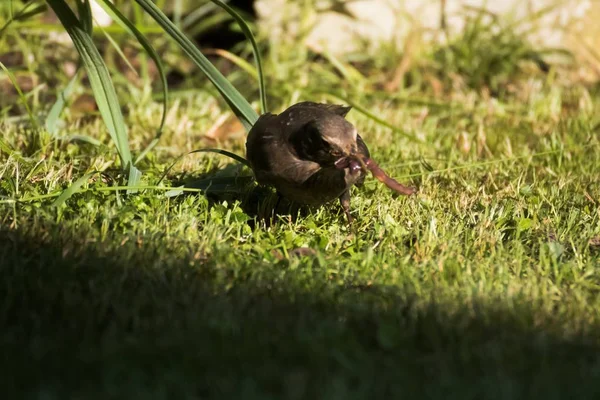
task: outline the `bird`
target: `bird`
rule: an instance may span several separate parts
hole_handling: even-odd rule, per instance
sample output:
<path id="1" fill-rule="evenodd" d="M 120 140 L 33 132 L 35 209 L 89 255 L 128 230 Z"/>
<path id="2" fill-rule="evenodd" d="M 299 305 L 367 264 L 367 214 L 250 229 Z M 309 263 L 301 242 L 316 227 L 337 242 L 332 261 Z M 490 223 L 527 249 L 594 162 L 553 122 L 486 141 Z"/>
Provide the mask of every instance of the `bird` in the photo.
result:
<path id="1" fill-rule="evenodd" d="M 339 105 L 310 102 L 301 102 L 291 106 L 279 114 L 268 113 L 261 115 L 249 132 L 246 142 L 246 158 L 259 185 L 273 186 L 279 195 L 295 203 L 312 206 L 320 206 L 338 199 L 349 223 L 354 222 L 350 211 L 350 191 L 353 185 L 361 186 L 364 182 L 366 171 L 364 160 L 370 160 L 370 154 L 368 148 L 354 126 L 344 118 L 352 107 Z"/>

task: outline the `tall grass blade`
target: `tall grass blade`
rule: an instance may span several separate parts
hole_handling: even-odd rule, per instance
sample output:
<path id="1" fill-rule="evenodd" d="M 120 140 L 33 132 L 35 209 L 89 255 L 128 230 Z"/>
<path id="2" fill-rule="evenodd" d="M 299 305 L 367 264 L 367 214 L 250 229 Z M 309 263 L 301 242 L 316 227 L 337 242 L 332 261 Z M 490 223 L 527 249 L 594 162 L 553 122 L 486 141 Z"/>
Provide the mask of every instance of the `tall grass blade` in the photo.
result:
<path id="1" fill-rule="evenodd" d="M 142 172 L 131 163 L 130 163 L 128 167 L 129 174 L 128 178 L 128 182 L 133 186 L 137 185 L 140 181 L 142 174 Z M 137 191 L 137 189 L 128 189 L 127 192 L 129 194 L 138 192 Z"/>
<path id="2" fill-rule="evenodd" d="M 48 132 L 53 135 L 56 135 L 58 131 L 58 122 L 61 114 L 64 109 L 67 100 L 72 94 L 74 90 L 75 86 L 79 79 L 80 72 L 79 67 L 76 72 L 67 85 L 58 95 L 56 100 L 46 118 L 45 123 L 45 127 Z"/>
<path id="3" fill-rule="evenodd" d="M 0 153 L 4 152 L 5 153 L 10 156 L 11 155 L 14 153 L 14 150 L 10 147 L 8 143 L 6 142 L 1 138 L 0 139 Z"/>
<path id="4" fill-rule="evenodd" d="M 259 93 L 262 113 L 267 113 L 268 111 L 267 107 L 266 92 L 264 80 L 264 77 L 259 49 L 253 34 L 246 22 L 233 8 L 219 0 L 210 0 L 219 6 L 229 13 L 237 22 L 245 36 L 250 41 L 257 68 L 259 88 Z"/>
<path id="5" fill-rule="evenodd" d="M 65 203 L 73 194 L 77 193 L 80 188 L 86 183 L 88 182 L 90 178 L 96 174 L 101 173 L 98 171 L 94 171 L 89 173 L 88 173 L 79 178 L 72 184 L 60 194 L 60 196 L 50 205 L 53 207 L 58 207 Z"/>
<path id="6" fill-rule="evenodd" d="M 101 115 L 112 139 L 116 146 L 124 170 L 131 165 L 132 160 L 129 147 L 127 130 L 114 87 L 107 68 L 91 37 L 85 30 L 88 23 L 81 23 L 64 0 L 46 0 L 59 19 L 72 40 L 79 54 L 86 69 L 92 90 Z M 128 182 L 134 185 L 138 182 Z"/>
<path id="7" fill-rule="evenodd" d="M 125 30 L 131 35 L 135 37 L 154 62 L 157 68 L 161 82 L 162 87 L 163 105 L 161 120 L 155 136 L 151 142 L 140 154 L 136 159 L 134 164 L 136 164 L 145 157 L 147 153 L 153 149 L 159 141 L 162 135 L 166 118 L 168 103 L 168 86 L 164 67 L 158 54 L 148 40 L 137 28 L 134 24 L 130 21 L 108 0 L 97 0 L 97 2 L 111 17 L 115 21 Z"/>
<path id="8" fill-rule="evenodd" d="M 354 109 L 368 118 L 381 125 L 384 126 L 393 131 L 416 143 L 422 143 L 423 141 L 417 137 L 409 134 L 389 123 L 377 116 L 355 102 L 345 97 L 340 96 L 330 93 L 322 93 L 327 97 L 331 98 L 337 101 L 341 101 L 346 103 Z"/>
<path id="9" fill-rule="evenodd" d="M 510 23 L 506 27 L 506 29 L 516 29 L 526 24 L 535 22 L 564 6 L 568 3 L 568 1 L 562 0 L 550 4 L 547 6 L 541 8 L 535 12 L 529 13 L 525 16 Z"/>
<path id="10" fill-rule="evenodd" d="M 81 142 L 89 144 L 93 146 L 99 147 L 103 145 L 103 143 L 97 139 L 94 138 L 88 135 L 74 134 L 70 135 L 67 135 L 59 137 L 58 139 L 62 141 L 69 142 Z"/>
<path id="11" fill-rule="evenodd" d="M 93 20 L 92 11 L 91 7 L 90 0 L 79 0 L 75 2 L 76 4 L 80 22 L 84 30 L 87 34 L 91 36 L 93 32 Z"/>
<path id="12" fill-rule="evenodd" d="M 124 62 L 126 66 L 135 76 L 139 77 L 138 71 L 135 69 L 121 48 L 121 47 L 108 31 L 100 26 L 99 29 L 104 35 L 122 61 Z"/>
<path id="13" fill-rule="evenodd" d="M 215 49 L 213 50 L 208 50 L 204 52 L 207 54 L 214 54 L 226 59 L 234 64 L 246 72 L 254 78 L 258 80 L 258 74 L 257 69 L 244 59 L 226 50 L 220 49 Z"/>
<path id="14" fill-rule="evenodd" d="M 213 84 L 243 125 L 249 131 L 258 118 L 258 115 L 245 98 L 234 87 L 198 49 L 165 15 L 151 0 L 135 0 L 165 31 L 183 50 L 196 64 Z"/>
<path id="15" fill-rule="evenodd" d="M 324 49 L 320 54 L 327 59 L 332 66 L 354 87 L 358 87 L 365 82 L 366 78 L 355 68 L 349 63 L 345 63 L 338 58 L 332 53 Z"/>
<path id="16" fill-rule="evenodd" d="M 1 28 L 0 26 L 0 37 L 3 33 L 13 22 L 24 20 L 46 11 L 48 5 L 35 2 L 31 2 L 26 4 L 25 4 L 23 8 L 16 13 L 9 17 L 9 18 Z M 12 9 L 12 0 L 10 3 Z"/>
<path id="17" fill-rule="evenodd" d="M 16 78 L 12 72 L 0 61 L 0 67 L 6 74 L 19 95 L 19 98 L 26 110 L 30 120 L 32 126 L 36 131 L 39 130 L 39 124 L 28 103 L 27 98 L 22 91 L 18 83 Z"/>
<path id="18" fill-rule="evenodd" d="M 199 36 L 215 27 L 216 25 L 223 24 L 227 22 L 232 20 L 232 18 L 229 14 L 225 13 L 215 13 L 215 14 L 208 16 L 192 26 L 184 30 L 188 36 L 193 37 Z M 219 7 L 213 4 L 208 4 L 213 7 L 217 8 Z"/>
<path id="19" fill-rule="evenodd" d="M 203 18 L 212 11 L 218 8 L 216 5 L 210 3 L 206 3 L 187 13 L 182 19 L 181 28 L 185 31 L 189 33 L 189 30 L 201 23 L 207 18 Z"/>

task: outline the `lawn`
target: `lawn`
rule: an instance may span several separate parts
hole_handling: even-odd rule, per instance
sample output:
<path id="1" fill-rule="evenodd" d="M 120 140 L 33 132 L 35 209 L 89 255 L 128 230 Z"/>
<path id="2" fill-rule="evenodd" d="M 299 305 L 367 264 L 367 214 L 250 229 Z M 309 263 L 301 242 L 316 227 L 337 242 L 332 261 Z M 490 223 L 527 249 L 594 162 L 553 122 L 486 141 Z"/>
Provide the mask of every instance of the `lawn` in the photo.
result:
<path id="1" fill-rule="evenodd" d="M 579 81 L 568 65 L 535 72 L 519 68 L 490 72 L 491 77 L 503 76 L 496 93 L 462 80 L 451 82 L 415 62 L 402 87 L 388 92 L 379 85 L 395 73 L 393 59 L 335 65 L 327 59 L 259 35 L 259 43 L 270 50 L 264 61 L 271 109 L 276 113 L 301 100 L 356 104 L 348 116 L 369 146 L 374 159 L 395 179 L 419 187 L 418 196 L 398 197 L 373 178 L 354 190 L 351 209 L 356 221 L 349 227 L 337 203 L 304 212 L 271 216 L 275 193 L 252 183 L 250 170 L 220 154 L 196 153 L 174 161 L 196 148 L 221 148 L 244 156 L 245 133 L 211 85 L 193 69 L 171 93 L 163 137 L 137 166 L 143 174 L 136 194 L 114 189 L 125 184 L 116 150 L 97 111 L 72 104 L 63 111 L 59 133 L 48 133 L 42 122 L 68 79 L 62 66 L 46 61 L 57 50 L 76 60 L 71 43 L 49 42 L 48 32 L 32 31 L 26 43 L 10 28 L 0 39 L 0 54 L 19 45 L 32 55 L 8 70 L 32 85 L 22 97 L 7 85 L 0 113 L 0 355 L 4 398 L 79 398 L 352 399 L 357 398 L 464 399 L 599 398 L 600 392 L 600 146 L 598 121 L 600 96 L 595 85 Z M 138 154 L 152 138 L 161 118 L 160 90 L 152 90 L 148 70 L 136 82 L 126 78 L 127 67 L 110 66 L 124 112 L 132 151 Z M 215 60 L 236 86 L 258 106 L 256 82 L 233 64 Z M 197 185 L 216 174 L 226 175 L 229 184 L 173 195 L 166 188 Z M 53 204 L 65 189 L 87 174 L 80 189 L 59 205 Z M 185 58 L 166 42 L 163 53 L 183 64 Z M 102 33 L 96 39 L 116 60 Z M 434 51 L 421 56 L 424 63 L 436 61 Z M 77 85 L 80 94 L 90 93 L 86 80 Z M 443 93 L 437 93 L 427 81 L 443 85 Z"/>

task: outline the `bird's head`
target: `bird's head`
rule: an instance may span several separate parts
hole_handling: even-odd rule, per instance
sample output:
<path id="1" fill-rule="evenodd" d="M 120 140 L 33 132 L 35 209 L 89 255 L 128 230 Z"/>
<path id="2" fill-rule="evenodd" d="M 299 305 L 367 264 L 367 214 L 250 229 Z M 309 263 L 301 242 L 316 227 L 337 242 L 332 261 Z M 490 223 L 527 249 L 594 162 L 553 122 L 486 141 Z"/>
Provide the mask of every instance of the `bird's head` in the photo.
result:
<path id="1" fill-rule="evenodd" d="M 358 157 L 357 152 L 357 132 L 356 128 L 342 117 L 337 115 L 331 115 L 324 118 L 319 118 L 312 120 L 305 125 L 291 136 L 291 142 L 298 156 L 304 159 L 318 163 L 323 167 L 329 167 L 346 168 L 349 164 L 349 160 L 353 160 Z"/>

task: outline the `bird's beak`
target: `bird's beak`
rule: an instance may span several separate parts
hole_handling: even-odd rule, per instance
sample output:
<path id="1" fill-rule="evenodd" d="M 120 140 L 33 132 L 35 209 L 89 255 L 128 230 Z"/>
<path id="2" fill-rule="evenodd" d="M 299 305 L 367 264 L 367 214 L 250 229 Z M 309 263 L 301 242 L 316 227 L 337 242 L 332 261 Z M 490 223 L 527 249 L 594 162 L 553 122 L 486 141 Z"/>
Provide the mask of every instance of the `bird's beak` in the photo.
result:
<path id="1" fill-rule="evenodd" d="M 359 169 L 366 173 L 367 169 L 365 162 L 361 156 L 356 154 L 351 154 L 351 155 L 339 158 L 334 164 L 336 168 L 341 169 L 350 168 L 353 172 Z"/>
<path id="2" fill-rule="evenodd" d="M 367 172 L 366 161 L 359 155 L 352 155 L 352 162 L 353 160 L 356 164 L 357 162 L 359 167 L 360 165 L 360 169 L 365 173 Z"/>
<path id="3" fill-rule="evenodd" d="M 341 157 L 335 161 L 334 166 L 338 169 L 343 169 L 348 167 L 349 165 L 349 161 L 348 157 Z"/>

